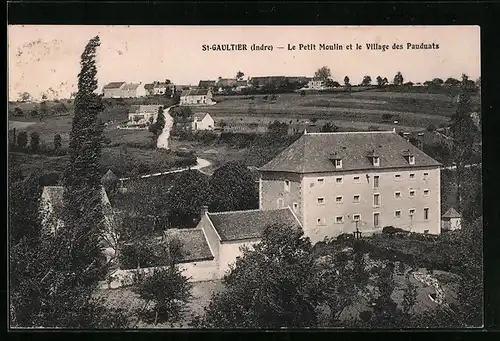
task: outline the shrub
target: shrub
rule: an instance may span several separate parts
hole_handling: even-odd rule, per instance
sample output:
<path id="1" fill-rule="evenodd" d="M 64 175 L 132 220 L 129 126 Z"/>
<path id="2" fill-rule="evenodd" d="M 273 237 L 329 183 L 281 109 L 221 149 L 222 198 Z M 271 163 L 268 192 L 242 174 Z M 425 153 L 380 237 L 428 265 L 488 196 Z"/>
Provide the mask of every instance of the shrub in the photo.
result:
<path id="1" fill-rule="evenodd" d="M 383 226 L 382 233 L 385 234 L 391 234 L 402 233 L 406 233 L 406 231 L 400 228 L 398 228 L 391 226 L 385 226 L 384 228 Z"/>

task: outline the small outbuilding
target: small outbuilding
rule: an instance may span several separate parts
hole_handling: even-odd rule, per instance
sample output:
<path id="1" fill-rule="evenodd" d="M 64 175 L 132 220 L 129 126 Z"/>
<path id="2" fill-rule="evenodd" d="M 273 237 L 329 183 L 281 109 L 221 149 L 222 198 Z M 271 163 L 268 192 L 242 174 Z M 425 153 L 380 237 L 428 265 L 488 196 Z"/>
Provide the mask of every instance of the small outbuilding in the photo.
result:
<path id="1" fill-rule="evenodd" d="M 442 217 L 442 229 L 451 231 L 460 229 L 461 227 L 461 214 L 458 212 L 452 207 L 445 212 L 445 213 Z"/>

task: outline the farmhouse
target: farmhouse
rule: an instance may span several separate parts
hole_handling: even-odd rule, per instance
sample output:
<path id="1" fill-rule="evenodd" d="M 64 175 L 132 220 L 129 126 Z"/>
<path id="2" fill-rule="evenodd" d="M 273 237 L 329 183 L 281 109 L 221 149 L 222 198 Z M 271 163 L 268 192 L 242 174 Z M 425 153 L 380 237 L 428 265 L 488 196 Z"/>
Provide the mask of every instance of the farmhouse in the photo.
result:
<path id="1" fill-rule="evenodd" d="M 237 83 L 235 88 L 233 89 L 237 92 L 240 92 L 248 87 L 248 81 L 244 80 L 237 80 Z"/>
<path id="2" fill-rule="evenodd" d="M 308 88 L 311 89 L 322 89 L 325 87 L 325 83 L 323 78 L 315 77 L 308 82 Z"/>
<path id="3" fill-rule="evenodd" d="M 64 188 L 61 186 L 45 186 L 42 191 L 40 209 L 42 216 L 42 226 L 49 227 L 49 232 L 53 234 L 59 229 L 64 226 L 64 209 L 63 198 Z M 101 186 L 101 192 L 102 208 L 104 216 L 104 224 L 109 227 L 112 222 L 112 211 L 110 202 L 105 190 Z"/>
<path id="4" fill-rule="evenodd" d="M 370 234 L 380 232 L 384 226 L 392 226 L 419 233 L 441 234 L 440 193 L 440 163 L 427 155 L 393 131 L 372 132 L 306 133 L 267 164 L 260 168 L 260 210 L 273 210 L 290 206 L 299 219 L 306 235 L 314 242 L 322 241 L 326 237 L 335 237 L 344 233 L 353 233 L 358 229 L 361 233 Z"/>
<path id="5" fill-rule="evenodd" d="M 197 227 L 203 231 L 215 260 L 219 278 L 223 276 L 225 272 L 230 269 L 230 265 L 234 263 L 241 254 L 240 248 L 245 246 L 250 247 L 260 241 L 262 233 L 267 226 L 271 226 L 275 224 L 285 224 L 293 228 L 300 228 L 300 222 L 290 208 L 274 209 L 265 211 L 255 210 L 209 213 L 206 207 L 202 207 L 201 219 Z"/>
<path id="6" fill-rule="evenodd" d="M 213 130 L 215 125 L 214 120 L 209 113 L 195 113 L 193 116 L 192 129 L 193 131 L 206 130 Z"/>
<path id="7" fill-rule="evenodd" d="M 212 92 L 207 89 L 197 89 L 193 90 L 186 90 L 181 93 L 180 102 L 181 105 L 208 105 L 215 104 L 212 99 Z"/>
<path id="8" fill-rule="evenodd" d="M 149 124 L 155 122 L 157 118 L 159 109 L 162 105 L 132 105 L 128 114 L 129 125 L 136 124 Z M 164 112 L 163 115 L 169 115 L 168 113 Z"/>
<path id="9" fill-rule="evenodd" d="M 217 81 L 216 86 L 219 90 L 220 91 L 222 91 L 226 89 L 232 89 L 237 87 L 238 85 L 238 81 L 235 79 L 225 79 L 221 78 Z"/>
<path id="10" fill-rule="evenodd" d="M 112 82 L 103 87 L 103 98 L 133 98 L 142 97 L 146 95 L 146 91 L 142 86 L 141 88 L 141 83 Z"/>
<path id="11" fill-rule="evenodd" d="M 171 91 L 171 93 L 173 93 L 175 89 L 175 85 L 170 83 L 156 81 L 156 82 L 145 84 L 144 86 L 146 93 L 147 96 L 166 95 L 167 91 Z"/>

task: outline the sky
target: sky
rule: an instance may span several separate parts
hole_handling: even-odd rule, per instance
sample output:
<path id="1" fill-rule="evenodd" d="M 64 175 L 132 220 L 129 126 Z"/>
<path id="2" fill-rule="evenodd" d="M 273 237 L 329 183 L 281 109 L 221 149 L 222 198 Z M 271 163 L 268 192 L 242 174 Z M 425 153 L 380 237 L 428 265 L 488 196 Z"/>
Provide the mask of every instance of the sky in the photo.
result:
<path id="1" fill-rule="evenodd" d="M 438 77 L 444 80 L 449 77 L 460 79 L 462 73 L 467 74 L 472 81 L 480 77 L 480 30 L 479 26 L 287 26 L 111 26 L 9 25 L 8 30 L 8 66 L 9 100 L 17 100 L 21 92 L 27 92 L 37 99 L 45 92 L 49 97 L 67 98 L 76 88 L 80 57 L 89 39 L 99 34 L 101 42 L 97 55 L 99 92 L 107 82 L 119 81 L 148 83 L 157 80 L 170 79 L 174 84 L 197 85 L 200 79 L 234 78 L 238 71 L 243 71 L 245 78 L 256 76 L 313 76 L 315 71 L 322 66 L 329 66 L 333 79 L 343 83 L 344 76 L 349 76 L 351 84 L 358 84 L 365 75 L 370 75 L 374 83 L 377 76 L 387 77 L 390 82 L 398 71 L 402 72 L 405 81 L 422 82 Z M 247 44 L 248 50 L 252 44 L 274 46 L 273 51 L 202 51 L 202 44 Z M 439 44 L 439 49 L 415 50 L 405 48 L 407 43 L 416 44 Z M 319 44 L 343 44 L 344 50 L 319 51 Z M 288 50 L 288 43 L 297 47 L 301 44 L 316 44 L 316 50 Z M 366 44 L 390 45 L 388 50 L 367 50 Z M 362 50 L 346 50 L 346 44 L 362 45 Z M 403 45 L 403 49 L 391 49 L 394 43 Z"/>

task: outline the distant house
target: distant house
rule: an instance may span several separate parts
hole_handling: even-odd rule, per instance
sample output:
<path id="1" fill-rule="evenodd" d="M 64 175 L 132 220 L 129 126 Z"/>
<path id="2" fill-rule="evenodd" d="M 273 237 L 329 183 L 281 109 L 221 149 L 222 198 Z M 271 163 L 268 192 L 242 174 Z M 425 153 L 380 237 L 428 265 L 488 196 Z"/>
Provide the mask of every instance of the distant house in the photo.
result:
<path id="1" fill-rule="evenodd" d="M 173 93 L 175 89 L 175 85 L 171 83 L 168 84 L 164 82 L 156 82 L 145 84 L 144 86 L 146 93 L 147 96 L 161 95 L 165 95 L 169 89 L 173 95 Z"/>
<path id="2" fill-rule="evenodd" d="M 264 211 L 256 210 L 237 211 L 214 213 L 209 213 L 206 207 L 202 207 L 201 219 L 197 227 L 203 230 L 217 265 L 219 277 L 222 277 L 230 267 L 241 255 L 240 248 L 246 246 L 250 247 L 260 242 L 262 233 L 266 227 L 275 224 L 285 224 L 293 228 L 302 228 L 298 219 L 289 207 L 285 208 Z"/>
<path id="3" fill-rule="evenodd" d="M 192 130 L 196 131 L 203 130 L 213 130 L 215 124 L 214 120 L 209 113 L 196 113 L 193 115 Z"/>
<path id="4" fill-rule="evenodd" d="M 212 80 L 200 80 L 198 87 L 201 89 L 208 89 L 213 90 L 216 86 L 216 81 Z"/>
<path id="5" fill-rule="evenodd" d="M 303 134 L 304 132 L 311 133 L 320 133 L 321 131 L 321 127 L 317 125 L 313 124 L 299 124 L 293 123 L 288 125 L 288 134 L 290 135 L 299 134 Z"/>
<path id="6" fill-rule="evenodd" d="M 181 93 L 180 101 L 180 105 L 208 105 L 215 104 L 212 98 L 213 98 L 212 92 L 208 89 L 196 89 L 194 90 L 186 90 Z"/>
<path id="7" fill-rule="evenodd" d="M 103 87 L 103 98 L 131 98 L 144 97 L 146 94 L 146 88 L 139 86 L 142 84 L 140 83 L 113 82 L 111 82 Z"/>
<path id="8" fill-rule="evenodd" d="M 61 186 L 45 186 L 42 191 L 40 208 L 42 216 L 42 225 L 47 232 L 56 233 L 60 228 L 64 226 L 64 200 L 63 202 L 64 188 Z M 110 201 L 103 187 L 101 187 L 102 208 L 104 216 L 104 223 L 109 228 L 112 221 L 112 213 Z"/>
<path id="9" fill-rule="evenodd" d="M 238 81 L 235 79 L 224 79 L 222 78 L 218 80 L 216 84 L 216 87 L 218 90 L 220 92 L 227 89 L 235 89 L 238 85 Z"/>
<path id="10" fill-rule="evenodd" d="M 451 231 L 460 229 L 461 227 L 461 214 L 456 211 L 453 207 L 450 207 L 442 217 L 442 229 Z"/>
<path id="11" fill-rule="evenodd" d="M 322 89 L 325 87 L 325 83 L 323 79 L 318 77 L 313 77 L 308 83 L 308 88 L 311 89 Z"/>
<path id="12" fill-rule="evenodd" d="M 237 83 L 235 88 L 233 89 L 237 92 L 239 92 L 243 90 L 244 89 L 248 88 L 248 81 L 246 80 L 237 80 Z"/>
<path id="13" fill-rule="evenodd" d="M 128 114 L 128 120 L 129 120 L 128 124 L 149 124 L 155 122 L 157 118 L 159 109 L 163 105 L 132 105 Z M 163 112 L 164 116 L 169 115 L 167 112 Z"/>
<path id="14" fill-rule="evenodd" d="M 109 83 L 103 87 L 103 97 L 106 98 L 118 98 L 122 97 L 122 94 L 121 89 L 125 84 L 125 82 L 112 82 L 110 83 Z"/>

